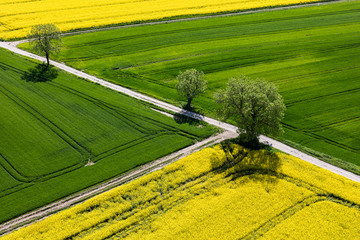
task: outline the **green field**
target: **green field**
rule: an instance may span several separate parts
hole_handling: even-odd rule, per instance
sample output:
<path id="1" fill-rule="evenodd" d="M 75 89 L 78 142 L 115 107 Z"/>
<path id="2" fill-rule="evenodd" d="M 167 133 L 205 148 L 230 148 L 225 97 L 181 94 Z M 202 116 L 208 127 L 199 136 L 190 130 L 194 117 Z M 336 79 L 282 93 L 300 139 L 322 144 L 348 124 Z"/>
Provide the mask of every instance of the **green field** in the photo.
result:
<path id="1" fill-rule="evenodd" d="M 213 93 L 220 88 L 225 87 L 227 80 L 231 77 L 243 74 L 252 77 L 261 77 L 276 84 L 285 100 L 287 111 L 284 121 L 285 133 L 283 139 L 346 161 L 352 164 L 360 166 L 360 50 L 360 1 L 319 6 L 244 15 L 149 26 L 143 26 L 64 37 L 64 48 L 57 59 L 77 68 L 110 81 L 179 105 L 184 104 L 186 100 L 180 98 L 174 88 L 176 75 L 182 70 L 196 68 L 205 72 L 209 85 L 207 93 L 194 101 L 194 105 L 205 114 L 213 115 L 214 106 Z"/>
<path id="2" fill-rule="evenodd" d="M 0 223 L 33 209 L 105 180 L 119 175 L 133 168 L 187 146 L 214 133 L 215 129 L 208 126 L 199 127 L 195 125 L 178 123 L 173 119 L 152 110 L 143 103 L 93 83 L 82 80 L 63 72 L 59 72 L 57 78 L 52 81 L 42 82 L 34 82 L 22 80 L 23 74 L 37 64 L 6 51 L 0 49 L 0 179 Z M 94 165 L 87 165 L 90 161 Z"/>

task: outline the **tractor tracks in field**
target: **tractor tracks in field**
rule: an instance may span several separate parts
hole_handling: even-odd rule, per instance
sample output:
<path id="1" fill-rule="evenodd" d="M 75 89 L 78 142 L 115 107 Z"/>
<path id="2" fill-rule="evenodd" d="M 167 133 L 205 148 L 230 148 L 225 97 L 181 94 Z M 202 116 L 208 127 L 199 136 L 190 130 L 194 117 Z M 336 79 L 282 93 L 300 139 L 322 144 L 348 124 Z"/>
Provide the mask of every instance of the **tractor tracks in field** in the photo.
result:
<path id="1" fill-rule="evenodd" d="M 240 10 L 231 12 L 221 13 L 211 13 L 198 16 L 180 16 L 180 18 L 167 20 L 162 20 L 156 19 L 150 20 L 146 22 L 135 23 L 131 23 L 124 25 L 109 26 L 92 28 L 92 29 L 79 30 L 75 30 L 68 32 L 62 33 L 62 36 L 66 36 L 82 34 L 87 33 L 104 31 L 125 28 L 129 28 L 143 26 L 155 25 L 173 23 L 178 22 L 193 21 L 207 19 L 232 16 L 252 14 L 254 13 L 269 12 L 283 10 L 294 9 L 298 8 L 316 6 L 325 5 L 343 2 L 350 2 L 356 0 L 321 0 L 317 2 L 304 3 L 289 5 L 277 6 L 273 6 L 256 9 Z M 22 40 L 15 42 L 17 46 L 17 44 L 27 42 L 27 38 L 26 40 Z"/>
<path id="2" fill-rule="evenodd" d="M 180 114 L 189 117 L 206 122 L 217 127 L 222 128 L 225 132 L 197 143 L 191 146 L 160 159 L 145 165 L 111 180 L 60 200 L 39 209 L 26 214 L 0 225 L 0 235 L 8 233 L 16 229 L 33 222 L 47 217 L 59 211 L 74 205 L 89 198 L 142 176 L 150 172 L 155 171 L 183 157 L 203 148 L 220 142 L 226 139 L 237 137 L 237 127 L 233 125 L 226 123 L 204 116 L 200 114 L 188 111 L 159 100 L 133 91 L 123 87 L 106 81 L 72 68 L 62 63 L 51 61 L 51 64 L 65 71 L 98 84 L 151 104 L 176 114 Z M 280 142 L 265 136 L 260 136 L 260 141 L 282 151 L 340 175 L 357 182 L 360 182 L 360 176 L 354 174 L 319 160 L 296 149 L 286 145 Z M 44 62 L 44 58 L 28 52 L 19 49 L 12 43 L 8 43 L 0 42 L 0 46 L 18 54 L 32 58 Z M 173 115 L 156 109 L 168 117 L 173 117 Z"/>
<path id="3" fill-rule="evenodd" d="M 258 9 L 242 10 L 231 12 L 218 14 L 214 13 L 207 15 L 191 17 L 186 17 L 176 19 L 164 20 L 154 20 L 149 22 L 137 23 L 132 23 L 125 25 L 114 26 L 102 27 L 93 29 L 89 29 L 64 33 L 61 35 L 65 36 L 74 35 L 93 32 L 104 31 L 113 29 L 128 28 L 140 26 L 154 25 L 172 23 L 177 22 L 192 21 L 206 19 L 233 16 L 251 14 L 255 13 L 268 12 L 282 10 L 292 9 L 305 7 L 325 5 L 330 4 L 342 2 L 355 1 L 353 0 L 319 0 L 321 1 L 300 4 L 280 6 L 272 6 Z"/>
<path id="4" fill-rule="evenodd" d="M 50 60 L 51 64 L 62 70 L 75 75 L 79 77 L 98 84 L 137 99 L 151 104 L 176 114 L 182 115 L 206 122 L 210 124 L 228 131 L 235 133 L 237 132 L 237 127 L 233 125 L 189 111 L 165 102 L 131 90 L 127 88 L 109 82 L 68 66 L 66 64 L 57 62 Z M 294 156 L 318 166 L 326 169 L 357 182 L 360 182 L 360 176 L 329 164 L 280 142 L 265 136 L 260 136 L 260 141 L 284 152 Z M 0 42 L 0 47 L 7 49 L 15 53 L 41 61 L 45 61 L 45 58 L 22 50 L 16 47 L 20 42 Z"/>
<path id="5" fill-rule="evenodd" d="M 111 83 L 68 66 L 66 64 L 53 61 L 51 61 L 51 64 L 67 72 L 96 83 L 129 96 L 149 103 L 177 114 L 185 115 L 185 116 L 204 121 L 210 124 L 228 131 L 236 132 L 238 127 L 196 113 L 181 109 L 181 108 L 159 100 L 134 91 L 124 87 Z M 273 147 L 278 149 L 284 152 L 309 162 L 313 164 L 326 169 L 355 181 L 360 182 L 360 176 L 354 174 L 324 162 L 318 159 L 297 150 L 280 142 L 262 135 L 259 139 L 265 143 L 269 144 Z M 45 61 L 45 58 L 25 51 L 17 48 L 17 45 L 28 40 L 21 40 L 23 41 L 11 42 L 0 42 L 0 47 L 4 48 L 18 54 L 41 61 Z M 319 3 L 307 4 L 269 9 L 255 10 L 246 12 L 232 13 L 233 14 L 242 14 L 263 11 L 273 11 L 282 9 L 295 8 L 317 4 L 329 4 L 335 2 L 321 2 Z M 159 22 L 151 23 L 144 23 L 143 25 L 167 23 L 164 20 Z M 199 17 L 202 18 L 206 18 L 224 16 L 229 14 L 221 15 Z M 135 25 L 120 26 L 118 27 L 130 27 L 141 26 L 141 24 L 133 24 Z M 187 21 L 184 19 L 172 20 L 175 21 Z M 76 34 L 85 33 L 90 31 L 77 32 Z M 102 30 L 107 30 L 110 28 L 100 29 Z"/>
<path id="6" fill-rule="evenodd" d="M 144 165 L 134 170 L 128 172 L 118 177 L 112 179 L 108 181 L 67 197 L 48 205 L 4 223 L 0 225 L 0 236 L 11 232 L 22 227 L 45 218 L 59 211 L 67 208 L 99 194 L 138 178 L 149 173 L 160 169 L 167 165 L 171 164 L 179 159 L 191 154 L 202 149 L 218 143 L 224 141 L 224 140 L 233 138 L 238 135 L 230 131 L 226 131 L 211 137 L 164 157 Z"/>

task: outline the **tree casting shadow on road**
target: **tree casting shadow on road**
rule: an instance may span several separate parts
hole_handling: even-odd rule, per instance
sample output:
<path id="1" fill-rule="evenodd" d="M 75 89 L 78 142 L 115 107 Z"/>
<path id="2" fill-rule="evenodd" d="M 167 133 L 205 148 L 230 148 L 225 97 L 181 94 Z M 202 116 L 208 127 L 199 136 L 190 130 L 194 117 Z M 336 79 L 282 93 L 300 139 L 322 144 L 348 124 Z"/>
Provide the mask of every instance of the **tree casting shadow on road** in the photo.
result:
<path id="1" fill-rule="evenodd" d="M 45 64 L 39 64 L 32 68 L 28 69 L 21 77 L 21 79 L 26 81 L 29 82 L 44 82 L 51 81 L 57 78 L 58 74 L 58 73 L 55 67 L 51 66 L 52 65 L 48 66 Z"/>
<path id="2" fill-rule="evenodd" d="M 187 109 L 184 105 L 183 108 L 181 112 L 177 113 L 174 114 L 174 119 L 178 124 L 182 124 L 186 123 L 190 125 L 194 125 L 197 126 L 201 124 L 202 120 L 196 119 L 192 117 L 190 117 L 198 114 L 202 115 L 201 114 L 199 110 L 198 112 L 195 108 L 191 107 L 187 107 Z M 187 115 L 192 115 L 190 116 Z"/>

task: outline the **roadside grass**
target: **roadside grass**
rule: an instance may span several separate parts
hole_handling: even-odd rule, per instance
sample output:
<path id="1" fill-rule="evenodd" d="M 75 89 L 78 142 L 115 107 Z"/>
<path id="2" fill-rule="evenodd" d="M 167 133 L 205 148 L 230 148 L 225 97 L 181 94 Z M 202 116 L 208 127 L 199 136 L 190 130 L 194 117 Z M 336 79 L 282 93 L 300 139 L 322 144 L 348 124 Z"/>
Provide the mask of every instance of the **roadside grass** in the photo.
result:
<path id="1" fill-rule="evenodd" d="M 125 25 L 129 23 L 139 23 L 157 20 L 162 20 L 173 19 L 203 15 L 242 11 L 252 9 L 269 8 L 279 6 L 284 6 L 302 4 L 312 2 L 319 2 L 319 0 L 270 0 L 266 1 L 244 0 L 237 1 L 227 0 L 222 0 L 221 3 L 210 0 L 197 1 L 187 0 L 175 0 L 171 1 L 159 0 L 146 0 L 142 1 L 132 0 L 119 1 L 111 0 L 103 0 L 88 2 L 68 0 L 64 0 L 60 2 L 55 2 L 48 0 L 36 0 L 11 2 L 2 0 L 0 1 L 2 13 L 0 16 L 0 39 L 10 39 L 26 37 L 32 25 L 50 23 L 56 24 L 63 31 L 72 31 L 82 29 L 88 29 L 107 26 Z"/>
<path id="2" fill-rule="evenodd" d="M 27 81 L 21 78 L 31 69 L 35 69 L 36 64 L 0 48 L 0 143 L 0 223 L 73 193 L 121 174 L 145 163 L 156 159 L 192 144 L 213 134 L 216 129 L 201 122 L 202 127 L 185 123 L 180 125 L 174 119 L 152 110 L 143 103 L 116 92 L 58 70 L 56 78 L 49 81 Z"/>
<path id="3" fill-rule="evenodd" d="M 43 239 L 203 239 L 288 239 L 357 239 L 360 235 L 359 227 L 360 221 L 360 207 L 359 184 L 294 157 L 279 152 L 275 153 L 264 150 L 250 150 L 227 141 L 188 156 L 157 171 L 90 199 L 78 205 L 53 215 L 45 219 L 4 236 L 0 240 Z"/>
<path id="4" fill-rule="evenodd" d="M 64 49 L 56 58 L 76 68 L 110 81 L 181 106 L 185 100 L 180 98 L 175 89 L 175 76 L 182 70 L 193 68 L 204 71 L 209 83 L 207 93 L 194 100 L 195 109 L 213 117 L 215 105 L 213 99 L 214 92 L 224 87 L 230 77 L 244 74 L 254 78 L 260 77 L 277 84 L 288 108 L 284 120 L 285 134 L 283 138 L 309 148 L 360 166 L 359 130 L 360 108 L 358 101 L 360 97 L 359 65 L 360 59 L 360 34 L 359 30 L 360 1 L 353 1 L 320 6 L 210 19 L 121 29 L 63 37 Z"/>

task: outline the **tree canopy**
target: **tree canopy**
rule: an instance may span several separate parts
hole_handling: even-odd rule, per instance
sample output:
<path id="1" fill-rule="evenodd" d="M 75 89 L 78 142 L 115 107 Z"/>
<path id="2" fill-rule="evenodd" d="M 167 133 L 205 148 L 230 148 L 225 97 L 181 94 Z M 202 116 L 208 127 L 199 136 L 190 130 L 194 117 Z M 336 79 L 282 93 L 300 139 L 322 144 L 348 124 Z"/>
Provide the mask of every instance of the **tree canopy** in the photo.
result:
<path id="1" fill-rule="evenodd" d="M 252 80 L 244 76 L 230 79 L 227 85 L 227 88 L 219 91 L 215 94 L 215 100 L 220 106 L 218 109 L 219 116 L 225 119 L 231 118 L 236 122 L 241 139 L 248 142 L 258 140 L 258 137 L 262 134 L 279 135 L 283 133 L 281 122 L 286 108 L 276 86 L 273 84 L 260 79 Z"/>
<path id="2" fill-rule="evenodd" d="M 180 72 L 178 76 L 177 77 L 177 81 L 176 88 L 181 96 L 186 97 L 187 101 L 187 103 L 186 108 L 190 109 L 192 100 L 197 96 L 202 93 L 204 93 L 207 87 L 207 82 L 204 78 L 204 73 L 195 69 L 189 69 L 184 72 Z"/>
<path id="3" fill-rule="evenodd" d="M 38 53 L 39 54 L 45 54 L 47 61 L 47 68 L 49 65 L 49 58 L 50 54 L 56 52 L 60 50 L 62 44 L 61 39 L 61 33 L 59 29 L 53 24 L 40 24 L 38 25 L 32 26 L 32 27 L 29 34 L 28 33 L 28 37 L 30 40 L 30 44 L 32 45 L 32 49 Z"/>

